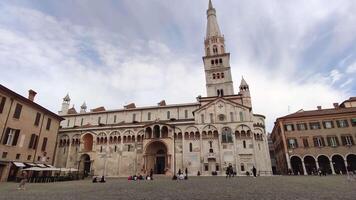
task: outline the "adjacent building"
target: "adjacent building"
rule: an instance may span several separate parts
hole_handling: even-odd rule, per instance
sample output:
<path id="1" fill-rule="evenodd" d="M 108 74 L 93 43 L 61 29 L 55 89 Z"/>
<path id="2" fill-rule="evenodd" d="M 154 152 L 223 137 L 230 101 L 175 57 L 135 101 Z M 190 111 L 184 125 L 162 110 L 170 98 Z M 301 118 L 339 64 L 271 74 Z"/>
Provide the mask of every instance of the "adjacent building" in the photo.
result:
<path id="1" fill-rule="evenodd" d="M 352 170 L 356 170 L 356 148 L 355 144 L 356 134 L 356 97 L 352 97 L 340 104 L 334 102 L 334 107 L 330 109 L 323 109 L 319 105 L 317 110 L 306 111 L 302 110 L 297 112 L 277 119 L 271 135 L 275 151 L 275 155 L 277 163 L 277 171 L 282 173 L 307 174 L 311 174 L 318 169 L 325 171 L 330 174 L 335 174 L 346 173 L 347 166 L 351 166 Z"/>
<path id="2" fill-rule="evenodd" d="M 55 153 L 56 141 L 60 122 L 62 118 L 56 114 L 50 111 L 34 102 L 36 92 L 29 90 L 28 99 L 1 85 L 0 84 L 0 168 L 0 181 L 10 181 L 15 180 L 21 168 L 29 166 L 49 164 L 49 165 L 53 164 Z"/>
<path id="3" fill-rule="evenodd" d="M 169 105 L 164 101 L 159 102 L 156 106 L 144 107 L 138 107 L 133 103 L 125 106 L 121 109 L 107 110 L 101 107 L 88 111 L 85 102 L 78 113 L 74 107 L 70 108 L 70 99 L 69 94 L 64 98 L 60 114 L 65 120 L 61 122 L 61 128 L 59 132 L 56 160 L 56 167 L 79 168 L 80 172 L 86 174 L 112 176 L 126 176 L 136 174 L 148 174 L 151 170 L 156 174 L 162 174 L 171 175 L 179 170 L 188 169 L 189 174 L 195 175 L 199 173 L 203 175 L 224 174 L 227 166 L 231 164 L 238 174 L 246 174 L 255 166 L 261 175 L 271 174 L 271 166 L 265 128 L 265 116 L 253 113 L 249 84 L 242 78 L 237 95 L 234 89 L 230 65 L 230 53 L 226 50 L 225 39 L 221 33 L 217 22 L 215 9 L 210 0 L 207 12 L 207 30 L 204 44 L 205 54 L 203 58 L 207 97 L 196 97 L 197 102 L 182 104 Z"/>

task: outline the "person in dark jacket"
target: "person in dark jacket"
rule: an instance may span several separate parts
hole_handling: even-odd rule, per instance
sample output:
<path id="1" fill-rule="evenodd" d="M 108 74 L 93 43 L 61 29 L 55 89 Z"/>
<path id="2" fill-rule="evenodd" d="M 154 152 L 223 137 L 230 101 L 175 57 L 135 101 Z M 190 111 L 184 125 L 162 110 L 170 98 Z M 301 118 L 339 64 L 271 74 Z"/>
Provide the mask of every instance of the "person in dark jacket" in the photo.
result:
<path id="1" fill-rule="evenodd" d="M 256 170 L 255 166 L 253 166 L 252 170 L 254 178 L 256 178 L 257 174 L 257 168 Z"/>

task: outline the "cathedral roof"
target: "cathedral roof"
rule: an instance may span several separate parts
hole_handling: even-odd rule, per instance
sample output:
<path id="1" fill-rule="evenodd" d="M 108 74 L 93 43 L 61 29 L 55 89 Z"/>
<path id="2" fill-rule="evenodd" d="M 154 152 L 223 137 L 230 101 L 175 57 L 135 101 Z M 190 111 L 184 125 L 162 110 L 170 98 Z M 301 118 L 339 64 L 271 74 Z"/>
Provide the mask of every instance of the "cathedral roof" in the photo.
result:
<path id="1" fill-rule="evenodd" d="M 68 110 L 67 114 L 77 114 L 77 112 L 75 108 L 74 107 L 74 106 Z"/>
<path id="2" fill-rule="evenodd" d="M 219 101 L 224 101 L 231 104 L 241 107 L 243 107 L 250 110 L 252 109 L 246 106 L 235 102 L 228 99 L 226 99 L 223 97 L 219 97 L 217 98 L 213 101 L 211 101 L 211 102 L 204 105 L 193 111 L 193 113 L 194 113 L 201 110 L 206 108 L 207 107 L 208 107 L 213 104 Z"/>
<path id="3" fill-rule="evenodd" d="M 215 36 L 221 36 L 220 28 L 219 27 L 216 17 L 216 11 L 212 4 L 211 0 L 209 0 L 209 7 L 207 11 L 207 19 L 208 17 L 207 27 L 206 38 L 209 38 Z"/>
<path id="4" fill-rule="evenodd" d="M 105 107 L 102 106 L 91 110 L 91 112 L 99 112 L 106 111 Z"/>

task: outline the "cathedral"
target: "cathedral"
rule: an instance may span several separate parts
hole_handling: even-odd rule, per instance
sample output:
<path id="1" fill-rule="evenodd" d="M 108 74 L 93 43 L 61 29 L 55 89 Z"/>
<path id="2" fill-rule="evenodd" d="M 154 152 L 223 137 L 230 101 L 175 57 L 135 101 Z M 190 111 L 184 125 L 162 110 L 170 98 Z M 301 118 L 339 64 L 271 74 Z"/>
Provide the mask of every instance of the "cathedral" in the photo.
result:
<path id="1" fill-rule="evenodd" d="M 136 174 L 146 175 L 152 170 L 154 174 L 172 175 L 180 170 L 188 170 L 189 175 L 225 175 L 225 170 L 230 164 L 238 175 L 247 175 L 255 167 L 260 175 L 271 175 L 271 165 L 265 128 L 265 119 L 263 115 L 253 113 L 249 84 L 242 78 L 238 94 L 234 92 L 230 63 L 230 53 L 226 51 L 225 40 L 217 22 L 216 11 L 210 0 L 207 12 L 207 29 L 204 43 L 205 53 L 203 57 L 207 97 L 198 96 L 195 103 L 169 105 L 163 100 L 154 106 L 146 107 L 138 107 L 133 103 L 125 106 L 121 109 L 107 110 L 103 107 L 87 110 L 85 103 L 81 106 L 80 112 L 76 111 L 74 107 L 70 108 L 70 98 L 68 94 L 63 100 L 60 116 L 65 119 L 61 123 L 57 141 L 55 167 L 74 168 L 86 175 L 103 175 L 111 177 L 124 177 Z"/>

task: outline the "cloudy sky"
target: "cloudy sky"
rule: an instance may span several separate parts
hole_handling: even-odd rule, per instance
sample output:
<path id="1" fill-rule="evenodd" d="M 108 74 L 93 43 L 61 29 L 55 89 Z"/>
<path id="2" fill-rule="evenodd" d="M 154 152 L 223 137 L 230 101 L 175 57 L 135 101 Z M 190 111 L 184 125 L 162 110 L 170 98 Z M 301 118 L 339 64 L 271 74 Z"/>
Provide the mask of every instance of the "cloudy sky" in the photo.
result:
<path id="1" fill-rule="evenodd" d="M 169 103 L 193 103 L 198 95 L 206 96 L 205 83 L 202 59 L 203 53 L 203 43 L 206 26 L 206 12 L 208 0 L 105 0 L 101 1 L 81 0 L 40 1 L 36 0 L 2 0 L 0 4 L 0 83 L 25 96 L 30 88 L 38 92 L 37 102 L 55 112 L 59 111 L 63 96 L 69 93 L 76 108 L 86 101 L 89 108 L 104 106 L 108 109 L 117 109 L 128 103 L 134 102 L 139 106 L 154 105 L 164 98 Z M 231 54 L 231 63 L 235 92 L 237 91 L 242 75 L 250 85 L 254 112 L 267 115 L 267 131 L 271 131 L 275 118 L 302 109 L 314 109 L 319 105 L 330 108 L 334 102 L 340 102 L 356 94 L 356 0 L 335 0 L 326 2 L 322 0 L 216 0 L 212 2 L 216 9 L 221 30 L 225 36 L 228 50 Z"/>

